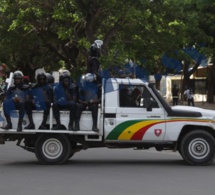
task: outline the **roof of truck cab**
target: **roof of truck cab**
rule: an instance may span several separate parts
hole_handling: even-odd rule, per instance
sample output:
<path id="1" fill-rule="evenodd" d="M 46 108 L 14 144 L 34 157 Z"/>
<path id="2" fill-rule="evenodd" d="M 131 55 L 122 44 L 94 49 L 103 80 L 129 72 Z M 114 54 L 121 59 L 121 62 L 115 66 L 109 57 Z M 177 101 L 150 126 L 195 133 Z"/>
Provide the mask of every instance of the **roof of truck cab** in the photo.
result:
<path id="1" fill-rule="evenodd" d="M 138 79 L 134 78 L 136 79 L 128 78 L 109 78 L 106 82 L 116 83 L 123 84 L 143 84 L 148 85 L 148 82 L 144 81 L 146 80 L 140 79 Z"/>

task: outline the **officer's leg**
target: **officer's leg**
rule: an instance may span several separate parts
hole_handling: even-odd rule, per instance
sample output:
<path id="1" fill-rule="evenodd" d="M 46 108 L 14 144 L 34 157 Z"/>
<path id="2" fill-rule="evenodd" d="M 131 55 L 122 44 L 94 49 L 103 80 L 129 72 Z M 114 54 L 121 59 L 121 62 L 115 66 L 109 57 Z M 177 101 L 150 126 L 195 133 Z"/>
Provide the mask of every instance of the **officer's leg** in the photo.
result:
<path id="1" fill-rule="evenodd" d="M 21 132 L 22 131 L 22 127 L 23 119 L 25 112 L 25 103 L 23 102 L 19 103 L 15 103 L 16 110 L 17 108 L 19 111 L 19 118 L 17 128 L 17 132 Z"/>
<path id="2" fill-rule="evenodd" d="M 178 98 L 176 98 L 175 103 L 175 105 L 178 105 Z"/>
<path id="3" fill-rule="evenodd" d="M 73 125 L 75 119 L 76 109 L 76 103 L 75 102 L 71 102 L 69 105 L 70 115 L 70 120 L 68 128 L 68 130 L 74 130 Z"/>
<path id="4" fill-rule="evenodd" d="M 173 107 L 175 104 L 175 98 L 173 98 Z"/>
<path id="5" fill-rule="evenodd" d="M 46 101 L 45 103 L 46 107 L 43 114 L 43 120 L 41 124 L 40 129 L 47 129 L 46 124 L 47 119 L 49 115 L 51 104 L 51 102 L 50 101 Z"/>
<path id="6" fill-rule="evenodd" d="M 60 114 L 60 105 L 56 103 L 54 103 L 53 106 L 53 114 L 56 120 L 56 124 L 57 123 L 55 127 L 52 128 L 52 130 L 57 130 L 61 129 Z"/>
<path id="7" fill-rule="evenodd" d="M 75 123 L 74 131 L 76 131 L 80 130 L 80 125 L 79 124 L 82 111 L 86 108 L 85 107 L 83 104 L 78 104 L 76 108 Z"/>
<path id="8" fill-rule="evenodd" d="M 191 100 L 192 99 L 188 99 L 188 106 L 190 106 Z"/>
<path id="9" fill-rule="evenodd" d="M 192 106 L 196 106 L 194 104 L 194 98 L 192 98 Z"/>
<path id="10" fill-rule="evenodd" d="M 35 126 L 33 121 L 32 112 L 33 108 L 33 104 L 31 100 L 27 100 L 26 103 L 26 112 L 29 119 L 29 124 L 24 128 L 27 129 L 35 129 Z"/>
<path id="11" fill-rule="evenodd" d="M 7 100 L 3 102 L 3 109 L 4 113 L 7 123 L 8 124 L 4 127 L 3 128 L 3 129 L 8 130 L 8 129 L 12 129 L 12 125 L 10 115 L 10 113 L 12 109 L 13 106 L 14 108 L 14 103 L 13 101 L 9 101 Z"/>
<path id="12" fill-rule="evenodd" d="M 90 104 L 90 109 L 92 113 L 92 114 L 93 123 L 92 130 L 97 132 L 98 131 L 100 130 L 97 128 L 97 124 L 98 110 L 98 104 L 92 104 L 91 106 Z"/>

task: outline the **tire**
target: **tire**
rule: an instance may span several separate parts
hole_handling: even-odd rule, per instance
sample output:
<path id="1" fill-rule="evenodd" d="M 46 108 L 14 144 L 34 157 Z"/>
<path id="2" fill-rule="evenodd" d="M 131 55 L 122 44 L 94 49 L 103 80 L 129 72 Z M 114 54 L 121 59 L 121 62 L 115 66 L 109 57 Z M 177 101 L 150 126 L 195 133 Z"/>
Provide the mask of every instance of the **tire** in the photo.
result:
<path id="1" fill-rule="evenodd" d="M 45 164 L 55 165 L 59 164 L 63 164 L 67 160 L 71 153 L 71 146 L 70 142 L 66 136 L 62 135 L 41 135 L 37 140 L 35 146 L 35 154 L 40 163 Z"/>
<path id="2" fill-rule="evenodd" d="M 190 132 L 183 137 L 181 142 L 180 145 L 180 153 L 183 158 L 188 164 L 193 165 L 208 165 L 212 163 L 215 157 L 215 140 L 213 136 L 209 133 L 203 130 L 197 130 Z"/>

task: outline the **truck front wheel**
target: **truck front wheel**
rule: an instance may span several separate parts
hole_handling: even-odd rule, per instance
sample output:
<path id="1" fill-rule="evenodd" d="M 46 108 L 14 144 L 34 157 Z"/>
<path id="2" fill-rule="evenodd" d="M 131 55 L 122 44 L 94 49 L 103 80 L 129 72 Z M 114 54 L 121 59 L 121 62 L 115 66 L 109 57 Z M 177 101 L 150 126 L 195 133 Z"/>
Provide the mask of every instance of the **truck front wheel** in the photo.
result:
<path id="1" fill-rule="evenodd" d="M 62 135 L 41 135 L 37 140 L 35 146 L 35 153 L 38 160 L 43 164 L 63 164 L 68 158 L 71 153 L 71 146 L 70 142 L 66 136 Z"/>
<path id="2" fill-rule="evenodd" d="M 180 145 L 180 153 L 184 160 L 188 163 L 192 165 L 208 165 L 212 163 L 215 157 L 215 140 L 213 136 L 208 132 L 201 130 L 196 130 L 190 132 L 183 137 L 181 142 Z"/>

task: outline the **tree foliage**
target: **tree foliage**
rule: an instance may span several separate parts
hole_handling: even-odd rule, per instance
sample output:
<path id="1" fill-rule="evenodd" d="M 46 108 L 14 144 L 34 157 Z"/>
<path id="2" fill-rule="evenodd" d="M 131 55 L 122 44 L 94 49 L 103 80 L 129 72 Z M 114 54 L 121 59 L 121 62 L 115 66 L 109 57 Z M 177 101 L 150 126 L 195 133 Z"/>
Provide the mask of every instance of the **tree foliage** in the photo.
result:
<path id="1" fill-rule="evenodd" d="M 18 68 L 22 69 L 25 73 L 33 73 L 36 68 L 44 66 L 47 71 L 58 70 L 63 65 L 75 74 L 80 71 L 84 71 L 88 54 L 88 49 L 95 39 L 102 39 L 104 43 L 102 50 L 102 63 L 105 69 L 114 63 L 117 65 L 123 64 L 125 59 L 131 59 L 146 69 L 153 74 L 166 72 L 165 68 L 161 63 L 161 58 L 166 51 L 175 58 L 184 62 L 184 77 L 186 82 L 189 82 L 189 77 L 192 72 L 187 70 L 192 66 L 195 71 L 200 63 L 194 60 L 181 49 L 194 46 L 198 51 L 207 56 L 214 56 L 214 2 L 211 0 L 145 0 L 95 0 L 33 0 L 1 0 L 0 11 L 0 34 L 1 38 L 0 51 L 0 60 L 8 65 L 12 70 Z M 179 51 L 179 55 L 175 56 L 175 51 Z M 203 42 L 205 47 L 200 47 Z M 118 53 L 117 57 L 114 55 Z"/>

